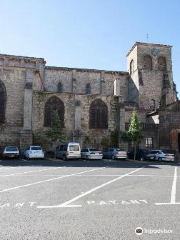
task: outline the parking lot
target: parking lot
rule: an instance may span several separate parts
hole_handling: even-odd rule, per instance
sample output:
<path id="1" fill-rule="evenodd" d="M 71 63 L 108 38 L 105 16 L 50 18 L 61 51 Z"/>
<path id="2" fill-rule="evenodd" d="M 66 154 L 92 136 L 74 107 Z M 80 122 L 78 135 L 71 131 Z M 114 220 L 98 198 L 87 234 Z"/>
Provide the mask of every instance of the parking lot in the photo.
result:
<path id="1" fill-rule="evenodd" d="M 97 240 L 106 239 L 114 240 L 145 239 L 180 239 L 180 230 L 179 226 L 180 222 L 180 171 L 178 163 L 126 161 L 110 160 L 89 161 L 33 160 L 8 160 L 4 161 L 0 160 L 0 222 L 1 226 L 0 239 L 24 240 L 29 239 L 56 240 L 77 239 Z"/>

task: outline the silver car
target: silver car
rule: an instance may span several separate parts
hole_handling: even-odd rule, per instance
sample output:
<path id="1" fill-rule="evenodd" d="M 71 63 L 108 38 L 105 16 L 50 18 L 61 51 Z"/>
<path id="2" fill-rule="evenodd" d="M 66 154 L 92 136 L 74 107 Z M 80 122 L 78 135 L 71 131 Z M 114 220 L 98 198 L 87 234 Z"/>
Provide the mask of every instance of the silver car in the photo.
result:
<path id="1" fill-rule="evenodd" d="M 86 148 L 85 148 L 81 150 L 81 158 L 86 159 L 102 159 L 103 156 L 101 151 L 96 148 L 90 147 Z"/>
<path id="2" fill-rule="evenodd" d="M 174 161 L 175 157 L 175 151 L 173 150 L 158 150 L 158 152 L 154 155 L 154 159 L 160 161 Z"/>

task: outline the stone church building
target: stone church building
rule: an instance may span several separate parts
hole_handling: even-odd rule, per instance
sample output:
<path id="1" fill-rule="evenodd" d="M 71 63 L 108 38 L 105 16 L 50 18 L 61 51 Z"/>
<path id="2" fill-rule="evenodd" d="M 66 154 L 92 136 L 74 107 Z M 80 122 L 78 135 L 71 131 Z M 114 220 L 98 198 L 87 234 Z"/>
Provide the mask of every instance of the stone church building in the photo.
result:
<path id="1" fill-rule="evenodd" d="M 177 97 L 176 86 L 173 80 L 171 46 L 158 44 L 153 44 L 136 42 L 127 55 L 127 72 L 121 71 L 113 71 L 46 66 L 46 61 L 42 58 L 26 57 L 0 54 L 0 147 L 2 148 L 7 145 L 16 145 L 23 151 L 27 146 L 32 144 L 36 135 L 42 134 L 52 125 L 52 110 L 57 110 L 62 126 L 67 141 L 78 141 L 83 146 L 86 144 L 102 148 L 103 141 L 109 139 L 111 132 L 118 131 L 122 132 L 127 129 L 133 109 L 137 109 L 138 117 L 141 123 L 143 139 L 139 147 L 157 149 L 161 148 L 176 149 L 180 150 L 180 103 Z M 119 141 L 120 145 L 124 143 Z"/>

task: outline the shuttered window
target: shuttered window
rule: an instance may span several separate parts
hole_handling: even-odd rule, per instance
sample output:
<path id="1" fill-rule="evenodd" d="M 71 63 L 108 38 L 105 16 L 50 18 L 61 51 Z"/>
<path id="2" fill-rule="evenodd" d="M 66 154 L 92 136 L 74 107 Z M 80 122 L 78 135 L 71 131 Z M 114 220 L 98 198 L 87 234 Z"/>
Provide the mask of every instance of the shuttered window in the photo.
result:
<path id="1" fill-rule="evenodd" d="M 57 86 L 57 90 L 58 92 L 62 92 L 63 87 L 61 82 L 59 82 Z"/>
<path id="2" fill-rule="evenodd" d="M 91 86 L 88 82 L 88 84 L 86 84 L 86 94 L 90 94 L 91 92 Z"/>
<path id="3" fill-rule="evenodd" d="M 59 118 L 61 121 L 61 126 L 64 127 L 64 105 L 63 101 L 58 98 L 59 97 L 54 96 L 52 97 L 46 102 L 45 107 L 44 121 L 44 125 L 45 127 L 49 127 L 52 126 L 53 111 L 57 111 Z"/>
<path id="4" fill-rule="evenodd" d="M 98 100 L 95 100 L 91 103 L 89 113 L 89 128 L 92 129 L 107 129 L 108 127 L 108 110 L 107 105 L 100 99 L 96 99 Z"/>
<path id="5" fill-rule="evenodd" d="M 166 69 L 166 61 L 165 57 L 159 57 L 158 60 L 158 70 L 162 70 L 165 71 Z"/>
<path id="6" fill-rule="evenodd" d="M 6 100 L 6 90 L 4 85 L 0 80 L 0 123 L 4 123 L 5 121 L 5 116 Z"/>
<path id="7" fill-rule="evenodd" d="M 152 70 L 152 60 L 151 56 L 147 55 L 145 55 L 144 58 L 144 68 L 147 69 Z"/>

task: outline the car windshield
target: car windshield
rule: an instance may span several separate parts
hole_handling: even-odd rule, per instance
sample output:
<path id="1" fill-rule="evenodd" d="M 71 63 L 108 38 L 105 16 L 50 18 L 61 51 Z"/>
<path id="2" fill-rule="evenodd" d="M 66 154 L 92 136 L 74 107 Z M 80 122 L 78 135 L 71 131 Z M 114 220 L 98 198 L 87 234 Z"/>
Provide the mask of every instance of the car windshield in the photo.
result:
<path id="1" fill-rule="evenodd" d="M 175 154 L 175 150 L 162 150 L 163 153 L 166 153 Z"/>
<path id="2" fill-rule="evenodd" d="M 30 148 L 32 149 L 30 150 L 42 150 L 42 148 L 38 146 L 34 146 Z"/>
<path id="3" fill-rule="evenodd" d="M 150 153 L 150 151 L 146 149 L 143 149 L 142 152 L 146 154 Z"/>
<path id="4" fill-rule="evenodd" d="M 99 150 L 95 148 L 91 148 L 88 150 L 93 151 L 99 151 Z"/>
<path id="5" fill-rule="evenodd" d="M 79 151 L 79 145 L 69 145 L 69 151 Z"/>
<path id="6" fill-rule="evenodd" d="M 6 147 L 6 151 L 18 151 L 17 147 Z"/>
<path id="7" fill-rule="evenodd" d="M 155 154 L 159 152 L 159 150 L 155 151 L 156 150 L 150 152 L 151 154 Z"/>

